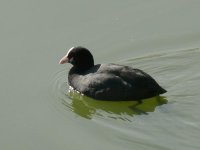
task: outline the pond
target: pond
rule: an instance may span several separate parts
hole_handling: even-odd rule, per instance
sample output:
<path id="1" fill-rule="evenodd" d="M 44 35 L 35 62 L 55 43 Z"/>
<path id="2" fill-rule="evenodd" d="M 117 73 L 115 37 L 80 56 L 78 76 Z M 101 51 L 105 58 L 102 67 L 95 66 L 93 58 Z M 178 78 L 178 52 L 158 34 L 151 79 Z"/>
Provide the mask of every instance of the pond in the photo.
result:
<path id="1" fill-rule="evenodd" d="M 199 114 L 200 103 L 199 99 L 200 77 L 200 29 L 199 12 L 200 2 L 195 0 L 189 1 L 160 1 L 156 0 L 148 1 L 135 0 L 122 2 L 118 1 L 97 1 L 87 0 L 83 1 L 77 0 L 55 1 L 51 0 L 33 1 L 2 1 L 0 3 L 1 26 L 0 67 L 1 71 L 0 122 L 0 149 L 9 150 L 13 149 L 20 150 L 24 149 L 61 150 L 94 150 L 122 150 L 143 149 L 154 150 L 196 150 L 200 149 L 200 121 Z M 58 65 L 59 59 L 73 46 L 86 46 L 94 55 L 95 63 L 116 63 L 142 69 L 156 79 L 161 86 L 165 88 L 168 92 L 162 95 L 144 100 L 142 104 L 133 101 L 123 102 L 113 102 L 97 101 L 69 90 L 67 75 L 71 65 Z"/>

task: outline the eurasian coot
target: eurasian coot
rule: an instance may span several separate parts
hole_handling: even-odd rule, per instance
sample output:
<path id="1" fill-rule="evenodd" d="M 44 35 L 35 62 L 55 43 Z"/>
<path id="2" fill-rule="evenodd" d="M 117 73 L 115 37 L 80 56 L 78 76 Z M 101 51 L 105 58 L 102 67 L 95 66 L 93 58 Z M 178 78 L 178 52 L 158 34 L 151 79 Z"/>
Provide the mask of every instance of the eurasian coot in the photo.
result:
<path id="1" fill-rule="evenodd" d="M 98 100 L 121 101 L 125 101 L 132 100 L 139 101 L 142 99 L 148 98 L 162 94 L 167 91 L 161 87 L 151 76 L 144 72 L 144 71 L 127 66 L 115 64 L 100 64 L 94 65 L 94 60 L 92 55 L 88 49 L 78 46 L 80 47 L 72 47 L 63 58 L 58 62 L 61 64 L 68 63 L 66 62 L 70 63 L 74 66 L 70 70 L 68 75 L 68 79 L 69 85 L 78 91 L 85 95 L 93 98 Z"/>

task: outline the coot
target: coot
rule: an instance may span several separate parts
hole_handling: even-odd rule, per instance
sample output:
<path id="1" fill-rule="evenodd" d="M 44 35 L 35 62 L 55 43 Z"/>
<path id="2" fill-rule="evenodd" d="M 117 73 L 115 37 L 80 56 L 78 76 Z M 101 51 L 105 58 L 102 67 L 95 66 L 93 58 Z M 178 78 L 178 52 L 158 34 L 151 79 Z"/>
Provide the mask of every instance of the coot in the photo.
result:
<path id="1" fill-rule="evenodd" d="M 148 98 L 162 94 L 167 91 L 161 87 L 151 76 L 144 72 L 144 71 L 127 66 L 115 64 L 100 64 L 94 65 L 94 60 L 92 55 L 89 50 L 83 47 L 77 46 L 79 47 L 72 47 L 63 58 L 62 58 L 59 63 L 62 64 L 66 63 L 70 63 L 74 66 L 70 70 L 68 76 L 68 82 L 71 87 L 85 95 L 93 98 L 97 100 L 121 101 L 135 100 L 140 102 L 142 98 L 143 99 Z"/>

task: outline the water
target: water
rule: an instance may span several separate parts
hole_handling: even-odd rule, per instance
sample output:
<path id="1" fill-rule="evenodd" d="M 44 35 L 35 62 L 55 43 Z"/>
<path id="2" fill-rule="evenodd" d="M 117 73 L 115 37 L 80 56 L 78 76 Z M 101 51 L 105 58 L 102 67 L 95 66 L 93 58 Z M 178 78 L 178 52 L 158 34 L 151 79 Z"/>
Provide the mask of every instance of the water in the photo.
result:
<path id="1" fill-rule="evenodd" d="M 200 59 L 200 31 L 199 10 L 200 2 L 195 0 L 189 1 L 139 1 L 135 0 L 123 2 L 119 1 L 104 1 L 95 2 L 90 0 L 82 1 L 48 1 L 44 0 L 40 1 L 7 1 L 1 0 L 0 5 L 1 28 L 0 63 L 1 74 L 0 79 L 1 83 L 0 88 L 1 92 L 0 101 L 0 149 L 30 149 L 66 149 L 75 150 L 80 149 L 84 150 L 93 149 L 125 150 L 136 149 L 168 150 L 172 149 L 191 150 L 200 149 L 199 139 L 200 135 L 199 103 L 200 73 L 199 69 Z M 98 102 L 74 93 L 67 94 L 68 89 L 67 82 L 67 75 L 70 65 L 62 66 L 58 64 L 59 59 L 66 53 L 69 47 L 81 45 L 91 49 L 97 63 L 105 63 L 112 62 L 127 65 L 141 69 L 153 76 L 168 92 L 161 97 L 156 97 L 146 100 L 141 106 L 134 102 Z"/>

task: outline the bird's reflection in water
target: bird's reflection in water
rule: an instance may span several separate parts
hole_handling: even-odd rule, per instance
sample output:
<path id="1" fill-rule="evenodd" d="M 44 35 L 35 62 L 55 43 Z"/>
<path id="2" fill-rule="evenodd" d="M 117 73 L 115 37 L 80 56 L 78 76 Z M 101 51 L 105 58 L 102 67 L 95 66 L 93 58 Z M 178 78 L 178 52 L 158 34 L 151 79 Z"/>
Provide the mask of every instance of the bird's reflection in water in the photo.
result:
<path id="1" fill-rule="evenodd" d="M 125 120 L 126 120 L 127 116 L 131 116 L 144 114 L 148 115 L 148 112 L 153 112 L 157 106 L 159 106 L 167 103 L 167 102 L 166 98 L 162 96 L 158 96 L 142 100 L 142 103 L 138 103 L 137 101 L 98 101 L 83 95 L 73 90 L 68 90 L 70 91 L 66 94 L 70 97 L 71 101 L 72 99 L 71 104 L 66 103 L 68 102 L 63 100 L 63 104 L 67 106 L 68 108 L 70 104 L 70 106 L 73 112 L 83 117 L 88 119 L 92 119 L 95 116 L 100 116 L 105 117 L 105 114 L 107 114 L 106 116 L 110 118 Z"/>

